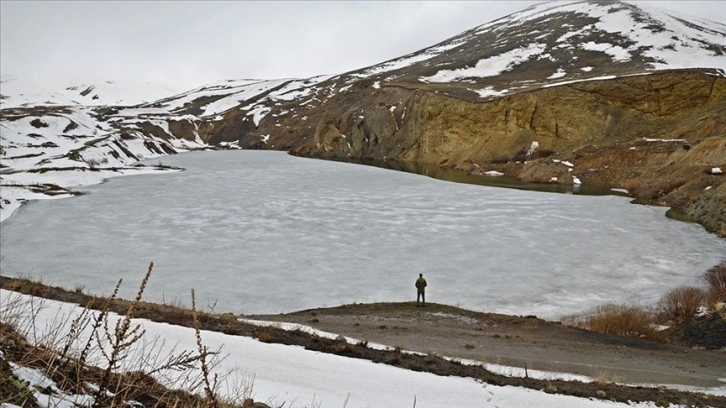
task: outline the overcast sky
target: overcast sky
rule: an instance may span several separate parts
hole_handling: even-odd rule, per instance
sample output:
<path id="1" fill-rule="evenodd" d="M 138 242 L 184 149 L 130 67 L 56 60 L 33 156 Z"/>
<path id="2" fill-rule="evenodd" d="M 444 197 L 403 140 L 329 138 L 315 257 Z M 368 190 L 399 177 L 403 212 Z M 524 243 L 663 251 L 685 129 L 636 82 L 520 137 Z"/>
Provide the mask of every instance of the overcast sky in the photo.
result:
<path id="1" fill-rule="evenodd" d="M 272 2 L 239 1 L 206 2 L 14 1 L 2 0 L 0 4 L 0 74 L 44 83 L 64 85 L 102 80 L 144 80 L 182 90 L 224 79 L 304 77 L 328 73 L 339 73 L 375 64 L 432 45 L 473 27 L 541 2 L 537 1 L 432 1 L 368 2 L 364 1 Z M 726 1 L 643 1 L 668 9 L 721 22 L 726 21 Z"/>

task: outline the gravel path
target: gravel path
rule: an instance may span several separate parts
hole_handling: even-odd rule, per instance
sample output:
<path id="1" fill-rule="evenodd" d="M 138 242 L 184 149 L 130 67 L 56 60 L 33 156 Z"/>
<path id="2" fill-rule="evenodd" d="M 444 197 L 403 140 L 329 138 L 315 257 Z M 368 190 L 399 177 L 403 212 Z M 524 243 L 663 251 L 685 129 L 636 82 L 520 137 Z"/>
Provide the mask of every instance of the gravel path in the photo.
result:
<path id="1" fill-rule="evenodd" d="M 372 342 L 401 347 L 402 349 L 524 368 L 584 375 L 604 381 L 631 384 L 672 384 L 703 387 L 726 387 L 726 352 L 701 350 L 650 342 L 638 339 L 599 334 L 531 317 L 521 317 L 472 312 L 442 305 L 428 305 L 422 308 L 410 303 L 387 303 L 381 304 L 349 305 L 333 308 L 317 309 L 278 315 L 256 316 L 252 318 L 305 324 L 317 329 Z"/>

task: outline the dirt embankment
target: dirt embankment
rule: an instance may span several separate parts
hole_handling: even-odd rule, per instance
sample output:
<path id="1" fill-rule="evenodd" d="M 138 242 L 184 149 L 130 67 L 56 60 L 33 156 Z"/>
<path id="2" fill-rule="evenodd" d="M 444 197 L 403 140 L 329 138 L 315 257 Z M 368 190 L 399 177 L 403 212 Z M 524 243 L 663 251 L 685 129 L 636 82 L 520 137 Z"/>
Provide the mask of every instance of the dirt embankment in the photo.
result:
<path id="1" fill-rule="evenodd" d="M 304 324 L 325 331 L 344 335 L 365 341 L 389 345 L 419 352 L 529 369 L 578 374 L 606 381 L 634 384 L 676 384 L 706 387 L 726 387 L 726 354 L 722 351 L 707 351 L 645 341 L 637 338 L 606 335 L 542 320 L 534 317 L 522 317 L 473 312 L 438 304 L 417 307 L 412 303 L 383 303 L 379 304 L 363 304 L 311 310 L 281 315 L 253 316 L 260 319 Z"/>

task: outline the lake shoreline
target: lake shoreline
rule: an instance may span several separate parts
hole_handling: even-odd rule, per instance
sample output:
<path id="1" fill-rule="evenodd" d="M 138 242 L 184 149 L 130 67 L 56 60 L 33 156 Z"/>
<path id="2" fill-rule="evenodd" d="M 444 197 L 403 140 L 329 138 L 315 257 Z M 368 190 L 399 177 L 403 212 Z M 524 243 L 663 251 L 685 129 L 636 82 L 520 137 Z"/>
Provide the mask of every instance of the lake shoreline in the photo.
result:
<path id="1" fill-rule="evenodd" d="M 523 317 L 474 312 L 439 304 L 430 304 L 422 308 L 411 302 L 400 303 L 354 304 L 331 308 L 312 309 L 283 315 L 264 316 L 200 313 L 201 329 L 221 332 L 227 334 L 253 337 L 263 342 L 302 346 L 310 350 L 370 360 L 411 370 L 477 378 L 489 384 L 518 386 L 583 397 L 625 401 L 669 401 L 675 403 L 686 401 L 696 406 L 726 402 L 726 391 L 718 380 L 726 357 L 723 352 L 699 350 L 644 341 L 639 339 L 598 334 L 531 317 Z M 106 300 L 79 292 L 23 280 L 0 277 L 0 288 L 94 308 L 104 307 Z M 142 302 L 135 310 L 135 317 L 189 327 L 193 325 L 191 309 Z M 348 333 L 341 325 L 338 333 L 347 336 L 363 333 L 356 341 L 322 337 L 297 330 L 290 331 L 276 326 L 260 327 L 244 322 L 253 318 L 263 318 L 283 322 L 299 322 L 322 330 L 330 324 L 346 325 L 358 333 Z M 564 380 L 559 377 L 541 379 L 541 370 L 563 373 L 578 371 L 577 367 L 590 373 L 579 374 L 595 378 L 592 382 Z M 487 365 L 492 358 L 514 370 L 525 370 L 521 375 L 494 374 L 499 369 Z M 372 345 L 391 334 L 401 341 L 408 339 L 407 343 L 385 343 L 396 349 L 381 349 Z M 111 303 L 109 310 L 123 315 L 130 305 L 129 301 L 118 299 Z M 508 350 L 516 356 L 526 349 L 530 352 L 518 360 L 499 353 Z M 441 333 L 445 333 L 445 341 L 450 349 L 444 354 L 439 347 Z M 467 352 L 480 357 L 469 359 L 458 352 Z M 702 394 L 711 388 L 715 394 Z M 681 384 L 661 387 L 662 383 Z M 576 360 L 562 359 L 568 354 Z M 453 354 L 447 352 L 455 349 L 459 351 Z M 462 364 L 466 359 L 473 362 Z"/>
<path id="2" fill-rule="evenodd" d="M 391 160 L 383 161 L 346 158 L 302 156 L 296 155 L 289 151 L 269 150 L 270 151 L 279 151 L 294 157 L 339 162 L 376 167 L 421 175 L 440 180 L 493 187 L 507 188 L 527 191 L 594 196 L 610 195 L 615 196 L 630 197 L 632 204 L 663 207 L 668 209 L 665 214 L 667 218 L 682 222 L 699 224 L 710 233 L 726 240 L 726 236 L 721 236 L 715 231 L 711 230 L 702 222 L 691 217 L 685 210 L 652 200 L 635 197 L 629 193 L 616 187 L 573 184 L 550 183 L 526 181 L 516 176 L 475 174 L 470 170 L 422 163 L 402 162 Z M 180 171 L 184 169 L 161 165 L 133 165 L 123 168 L 97 168 L 92 171 L 107 173 L 100 182 L 91 184 L 81 184 L 70 187 L 61 187 L 54 184 L 14 185 L 2 185 L 7 188 L 24 188 L 30 190 L 32 186 L 36 191 L 32 198 L 19 197 L 19 204 L 7 202 L 6 206 L 10 205 L 10 210 L 3 211 L 0 223 L 8 219 L 25 203 L 33 200 L 57 198 L 59 189 L 65 192 L 64 198 L 71 198 L 84 193 L 73 190 L 95 184 L 103 184 L 111 178 L 127 176 L 150 174 L 172 170 Z M 261 150 L 209 146 L 211 147 L 179 152 L 175 154 L 191 153 L 204 151 Z M 175 155 L 165 155 L 150 160 L 159 160 Z M 140 166 L 146 170 L 137 173 Z M 118 172 L 131 169 L 130 173 Z"/>
<path id="3" fill-rule="evenodd" d="M 726 236 L 720 236 L 716 231 L 712 231 L 703 223 L 688 215 L 685 210 L 656 201 L 634 196 L 625 189 L 604 185 L 565 184 L 553 182 L 541 182 L 527 181 L 515 176 L 510 176 L 494 171 L 495 174 L 490 175 L 482 171 L 477 174 L 470 169 L 440 166 L 432 164 L 405 162 L 390 160 L 384 161 L 347 158 L 296 156 L 292 156 L 370 166 L 416 174 L 440 180 L 477 185 L 548 193 L 567 194 L 591 196 L 601 196 L 606 195 L 626 197 L 631 199 L 631 204 L 651 206 L 667 208 L 664 216 L 672 220 L 701 225 L 710 233 L 726 240 Z"/>

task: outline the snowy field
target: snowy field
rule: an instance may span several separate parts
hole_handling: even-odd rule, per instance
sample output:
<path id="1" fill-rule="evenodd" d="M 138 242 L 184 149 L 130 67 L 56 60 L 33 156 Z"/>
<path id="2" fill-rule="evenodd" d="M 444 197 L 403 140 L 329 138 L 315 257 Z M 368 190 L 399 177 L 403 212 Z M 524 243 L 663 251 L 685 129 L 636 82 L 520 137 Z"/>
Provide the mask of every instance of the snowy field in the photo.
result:
<path id="1" fill-rule="evenodd" d="M 146 296 L 150 301 L 188 303 L 189 289 L 195 288 L 199 305 L 237 313 L 273 313 L 356 302 L 407 301 L 415 299 L 414 280 L 420 272 L 428 279 L 427 300 L 476 310 L 556 319 L 609 302 L 637 302 L 653 305 L 662 294 L 680 285 L 699 285 L 702 272 L 725 258 L 726 242 L 704 231 L 702 226 L 674 221 L 663 216 L 667 208 L 633 205 L 624 197 L 553 194 L 452 183 L 413 174 L 335 162 L 296 158 L 281 152 L 229 151 L 189 153 L 162 158 L 164 163 L 188 169 L 182 172 L 115 178 L 103 184 L 85 188 L 90 194 L 69 199 L 33 201 L 2 223 L 2 274 L 42 277 L 45 281 L 73 288 L 79 285 L 94 293 L 110 293 L 119 278 L 136 281 L 143 275 L 150 260 L 156 264 Z M 128 284 L 120 295 L 131 298 L 135 289 Z"/>
<path id="2" fill-rule="evenodd" d="M 541 391 L 510 386 L 498 386 L 482 383 L 470 378 L 450 377 L 411 371 L 363 360 L 310 351 L 301 347 L 262 343 L 249 337 L 231 336 L 215 332 L 201 332 L 202 341 L 211 350 L 220 350 L 224 358 L 215 370 L 225 381 L 220 384 L 219 394 L 224 397 L 230 397 L 243 388 L 249 390 L 247 395 L 274 406 L 335 408 L 396 407 L 475 407 L 524 408 L 574 407 L 583 408 L 636 406 L 655 407 L 654 403 L 626 404 L 545 393 Z M 194 330 L 135 318 L 134 324 L 141 324 L 146 336 L 129 353 L 133 362 L 130 366 L 122 365 L 121 370 L 138 370 L 138 360 L 143 356 L 165 356 L 183 351 L 196 349 Z M 54 339 L 71 329 L 71 322 L 81 312 L 81 308 L 67 303 L 43 300 L 43 307 L 37 312 L 36 323 L 37 331 L 31 330 L 25 333 L 31 343 L 42 344 L 48 333 L 55 332 Z M 75 402 L 84 405 L 90 404 L 89 396 L 64 394 L 59 390 L 54 397 L 36 391 L 38 401 L 49 406 L 73 407 Z M 37 370 L 24 367 L 13 367 L 17 376 L 43 388 L 57 388 L 52 381 Z M 5 318 L 18 312 L 7 306 L 24 299 L 26 304 L 31 304 L 28 296 L 0 290 L 0 315 Z M 155 376 L 165 384 L 179 384 L 179 373 L 174 371 L 161 371 Z M 28 327 L 24 319 L 32 313 L 19 313 L 17 319 L 8 318 L 18 327 Z M 89 362 L 101 357 L 96 349 L 89 357 Z M 111 328 L 118 316 L 111 313 Z M 91 333 L 84 333 L 78 337 L 83 339 Z"/>

